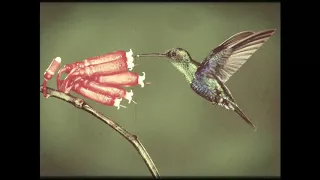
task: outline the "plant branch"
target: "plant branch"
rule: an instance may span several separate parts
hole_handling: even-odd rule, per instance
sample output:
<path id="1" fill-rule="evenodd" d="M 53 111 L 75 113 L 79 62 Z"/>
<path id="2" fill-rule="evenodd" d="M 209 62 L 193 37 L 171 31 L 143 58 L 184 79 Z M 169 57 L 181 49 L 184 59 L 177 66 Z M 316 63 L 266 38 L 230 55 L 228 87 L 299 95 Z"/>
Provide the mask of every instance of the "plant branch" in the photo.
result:
<path id="1" fill-rule="evenodd" d="M 142 144 L 136 135 L 130 133 L 118 124 L 113 121 L 105 116 L 101 113 L 97 111 L 88 104 L 83 100 L 72 95 L 63 93 L 51 88 L 47 87 L 48 96 L 50 97 L 54 97 L 69 103 L 75 106 L 75 107 L 85 111 L 91 114 L 100 120 L 109 125 L 109 126 L 120 134 L 130 142 L 135 148 L 141 156 L 149 169 L 151 173 L 154 178 L 159 179 L 160 175 L 156 167 L 151 158 Z M 40 93 L 43 93 L 43 87 L 44 86 L 40 85 Z"/>

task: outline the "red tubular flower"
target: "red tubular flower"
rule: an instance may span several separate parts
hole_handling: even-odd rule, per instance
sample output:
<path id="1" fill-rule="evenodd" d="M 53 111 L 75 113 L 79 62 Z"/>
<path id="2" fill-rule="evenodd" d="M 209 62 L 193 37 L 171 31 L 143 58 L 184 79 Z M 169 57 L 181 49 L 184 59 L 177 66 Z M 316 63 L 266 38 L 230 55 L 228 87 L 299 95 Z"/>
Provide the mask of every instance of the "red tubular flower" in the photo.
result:
<path id="1" fill-rule="evenodd" d="M 104 84 L 100 84 L 96 82 L 88 80 L 83 80 L 81 85 L 85 88 L 89 88 L 95 91 L 96 92 L 103 94 L 105 94 L 111 97 L 118 98 L 122 98 L 127 99 L 129 103 L 132 101 L 133 92 L 132 91 L 128 92 L 123 88 L 111 85 Z"/>
<path id="2" fill-rule="evenodd" d="M 133 61 L 134 59 L 132 55 L 133 55 L 133 53 L 131 49 L 129 50 L 131 51 L 127 52 L 122 50 L 109 53 L 103 55 L 97 56 L 90 58 L 88 58 L 83 61 L 83 65 L 86 66 L 88 66 L 100 64 L 116 60 L 125 59 L 127 63 L 128 69 L 131 71 L 134 66 Z"/>
<path id="3" fill-rule="evenodd" d="M 57 85 L 59 90 L 64 92 L 68 87 L 70 82 L 75 80 L 77 77 L 81 76 L 84 78 L 89 77 L 95 75 L 108 75 L 127 71 L 127 69 L 132 70 L 134 66 L 133 60 L 134 62 L 133 53 L 131 48 L 129 52 L 122 51 L 118 51 L 102 55 L 89 58 L 81 62 L 77 62 L 70 64 L 66 65 L 59 71 L 57 79 Z M 60 80 L 61 76 L 64 72 L 68 74 L 63 82 Z"/>
<path id="4" fill-rule="evenodd" d="M 124 72 L 120 73 L 111 75 L 103 76 L 105 75 L 97 76 L 93 79 L 100 84 L 106 84 L 118 86 L 123 86 L 128 87 L 138 85 L 138 84 L 142 86 L 140 87 L 144 87 L 145 73 L 143 72 L 142 71 L 143 75 L 141 76 L 140 77 L 137 73 L 133 72 Z"/>
<path id="5" fill-rule="evenodd" d="M 109 75 L 121 73 L 126 71 L 134 66 L 133 62 L 125 57 L 122 57 L 122 58 L 104 63 L 95 65 L 87 66 L 83 68 L 78 69 L 76 68 L 71 71 L 65 79 L 63 83 L 60 85 L 59 90 L 65 92 L 67 91 L 68 87 L 70 87 L 72 83 L 74 83 L 83 78 L 90 79 L 95 76 L 105 75 Z"/>
<path id="6" fill-rule="evenodd" d="M 119 98 L 108 96 L 107 94 L 103 94 L 100 92 L 96 92 L 93 88 L 87 87 L 85 88 L 78 83 L 77 82 L 74 86 L 73 90 L 78 94 L 79 94 L 87 98 L 95 101 L 101 104 L 109 106 L 114 106 L 118 108 L 119 110 L 120 106 L 125 107 L 121 105 L 120 104 L 123 98 Z"/>
<path id="7" fill-rule="evenodd" d="M 60 57 L 56 57 L 51 63 L 46 71 L 45 70 L 44 76 L 43 87 L 43 91 L 44 97 L 47 97 L 47 91 L 46 86 L 47 88 L 47 82 L 52 79 L 52 78 L 57 70 L 58 70 L 61 63 L 61 59 Z"/>

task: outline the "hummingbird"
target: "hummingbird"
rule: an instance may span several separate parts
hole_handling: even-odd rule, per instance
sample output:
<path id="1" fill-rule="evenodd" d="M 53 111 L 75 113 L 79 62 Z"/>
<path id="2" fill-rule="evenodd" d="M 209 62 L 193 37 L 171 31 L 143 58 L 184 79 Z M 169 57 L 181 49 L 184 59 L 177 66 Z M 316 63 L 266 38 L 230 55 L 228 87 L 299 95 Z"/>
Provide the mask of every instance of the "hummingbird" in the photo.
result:
<path id="1" fill-rule="evenodd" d="M 256 32 L 252 31 L 246 31 L 240 32 L 228 38 L 210 52 L 208 56 L 201 62 L 199 62 L 192 58 L 189 52 L 182 48 L 173 48 L 168 50 L 163 53 L 148 53 L 135 55 L 138 57 L 166 57 L 169 61 L 178 71 L 184 75 L 192 90 L 208 101 L 213 105 L 217 105 L 229 110 L 236 112 L 240 116 L 256 131 L 256 127 L 239 107 L 236 102 L 230 91 L 225 84 L 229 79 L 252 55 L 260 47 L 275 33 L 275 29 L 270 29 Z"/>

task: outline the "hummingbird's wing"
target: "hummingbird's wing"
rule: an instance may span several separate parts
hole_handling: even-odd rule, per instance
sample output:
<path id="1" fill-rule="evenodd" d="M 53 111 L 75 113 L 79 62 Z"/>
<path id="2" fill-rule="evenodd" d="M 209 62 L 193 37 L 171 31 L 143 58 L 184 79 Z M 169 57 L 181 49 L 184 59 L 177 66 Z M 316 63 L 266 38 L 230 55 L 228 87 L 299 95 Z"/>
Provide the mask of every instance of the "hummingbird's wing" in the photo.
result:
<path id="1" fill-rule="evenodd" d="M 251 35 L 252 35 L 256 32 L 250 31 L 245 31 L 238 33 L 230 37 L 220 44 L 218 47 L 227 47 L 237 42 L 238 42 L 243 39 L 250 36 Z M 216 48 L 212 51 L 221 51 L 217 48 Z"/>
<path id="2" fill-rule="evenodd" d="M 201 64 L 201 66 L 197 70 L 196 74 L 202 74 L 213 73 L 220 77 L 221 81 L 225 83 L 252 55 L 256 50 L 260 47 L 274 34 L 275 30 L 271 29 L 272 30 L 266 30 L 254 33 L 249 31 L 241 32 L 229 38 L 221 44 L 216 48 L 211 51 L 210 53 Z"/>

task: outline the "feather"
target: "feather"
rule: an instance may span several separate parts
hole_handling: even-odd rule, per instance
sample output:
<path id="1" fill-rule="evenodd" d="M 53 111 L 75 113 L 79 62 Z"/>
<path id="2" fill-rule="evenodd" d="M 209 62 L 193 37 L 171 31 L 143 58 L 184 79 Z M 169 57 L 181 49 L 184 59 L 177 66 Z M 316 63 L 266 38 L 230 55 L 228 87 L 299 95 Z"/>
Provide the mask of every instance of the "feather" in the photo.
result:
<path id="1" fill-rule="evenodd" d="M 217 48 L 213 49 L 207 58 L 202 62 L 202 66 L 198 68 L 197 73 L 204 71 L 207 73 L 214 73 L 220 77 L 221 81 L 225 83 L 229 79 L 252 55 L 256 50 L 260 47 L 274 34 L 275 30 L 271 29 L 272 30 L 266 30 L 254 33 L 249 31 L 241 32 L 229 38 L 218 46 Z"/>

